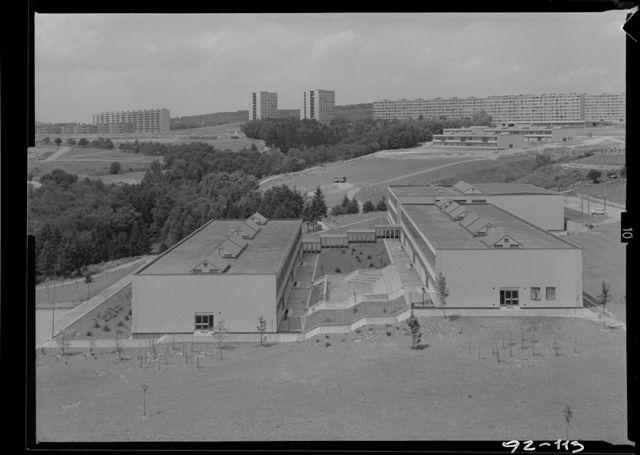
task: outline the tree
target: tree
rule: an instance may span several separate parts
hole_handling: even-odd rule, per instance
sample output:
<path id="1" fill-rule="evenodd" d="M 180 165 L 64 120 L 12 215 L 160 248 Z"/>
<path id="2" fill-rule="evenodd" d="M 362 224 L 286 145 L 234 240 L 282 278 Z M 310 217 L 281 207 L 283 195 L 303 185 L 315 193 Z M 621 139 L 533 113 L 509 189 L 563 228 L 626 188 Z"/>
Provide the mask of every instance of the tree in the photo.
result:
<path id="1" fill-rule="evenodd" d="M 347 213 L 345 207 L 344 207 L 341 205 L 337 205 L 331 208 L 331 215 L 336 216 L 342 215 Z"/>
<path id="2" fill-rule="evenodd" d="M 592 183 L 599 183 L 599 179 L 601 178 L 602 174 L 601 172 L 595 169 L 591 169 L 587 174 L 586 177 L 587 179 L 592 181 Z"/>
<path id="3" fill-rule="evenodd" d="M 84 276 L 84 281 L 87 286 L 88 290 L 88 297 L 90 298 L 91 295 L 90 290 L 90 283 L 94 282 L 94 280 L 90 272 L 86 272 Z"/>
<path id="4" fill-rule="evenodd" d="M 346 212 L 350 214 L 356 214 L 360 213 L 360 209 L 358 201 L 354 198 L 353 199 L 349 201 L 346 208 Z"/>
<path id="5" fill-rule="evenodd" d="M 50 144 L 51 142 L 51 141 L 50 137 L 47 136 L 42 139 L 42 142 L 45 144 Z"/>
<path id="6" fill-rule="evenodd" d="M 62 143 L 62 139 L 60 138 L 56 138 L 55 137 L 54 142 L 57 146 L 60 146 Z"/>
<path id="7" fill-rule="evenodd" d="M 568 405 L 566 407 L 563 412 L 564 417 L 566 422 L 566 440 L 570 439 L 569 438 L 569 432 L 570 422 L 573 416 L 573 413 Z"/>
<path id="8" fill-rule="evenodd" d="M 535 168 L 537 168 L 545 166 L 551 163 L 551 157 L 549 153 L 547 152 L 542 152 L 544 153 L 537 154 L 535 160 Z"/>
<path id="9" fill-rule="evenodd" d="M 626 178 L 626 164 L 621 168 L 620 173 L 620 177 Z"/>
<path id="10" fill-rule="evenodd" d="M 412 339 L 412 344 L 411 348 L 416 350 L 419 346 L 421 341 L 421 329 L 420 324 L 418 320 L 415 316 L 412 311 L 410 316 L 407 320 L 407 324 L 410 330 Z"/>
<path id="11" fill-rule="evenodd" d="M 441 271 L 438 274 L 436 281 L 436 287 L 438 295 L 439 303 L 443 310 L 443 317 L 447 318 L 446 317 L 446 312 L 445 308 L 447 303 L 446 300 L 449 295 L 449 291 L 447 287 L 446 278 Z"/>
<path id="12" fill-rule="evenodd" d="M 610 302 L 611 298 L 610 291 L 610 286 L 607 282 L 603 280 L 601 284 L 601 292 L 598 297 L 598 301 L 602 308 L 603 329 L 606 329 L 605 318 L 605 309 L 606 305 Z"/>
<path id="13" fill-rule="evenodd" d="M 376 207 L 376 211 L 386 211 L 387 209 L 386 201 L 385 201 L 384 197 L 377 203 Z"/>
<path id="14" fill-rule="evenodd" d="M 318 222 L 321 218 L 326 216 L 328 209 L 326 205 L 325 196 L 321 188 L 318 186 L 314 192 L 312 201 L 312 212 L 314 217 L 314 221 Z"/>
<path id="15" fill-rule="evenodd" d="M 260 335 L 260 346 L 264 346 L 266 327 L 266 319 L 261 315 L 260 314 L 257 321 L 258 323 L 256 327 Z"/>
<path id="16" fill-rule="evenodd" d="M 220 319 L 216 325 L 214 334 L 217 342 L 219 355 L 221 360 L 223 360 L 223 343 L 227 330 L 224 319 Z"/>
<path id="17" fill-rule="evenodd" d="M 71 146 L 77 145 L 76 144 L 76 140 L 74 138 L 71 138 L 67 139 L 66 143 Z"/>
<path id="18" fill-rule="evenodd" d="M 83 147 L 87 147 L 89 145 L 89 141 L 85 138 L 80 138 L 78 142 L 78 146 Z"/>
<path id="19" fill-rule="evenodd" d="M 471 119 L 471 124 L 479 126 L 490 126 L 492 121 L 492 116 L 488 115 L 486 111 L 480 110 L 473 112 Z"/>
<path id="20" fill-rule="evenodd" d="M 366 201 L 363 205 L 362 209 L 363 213 L 368 213 L 374 211 L 375 211 L 376 207 L 374 205 L 371 201 Z"/>
<path id="21" fill-rule="evenodd" d="M 119 174 L 121 171 L 122 167 L 120 163 L 118 162 L 112 162 L 109 170 L 110 174 Z"/>

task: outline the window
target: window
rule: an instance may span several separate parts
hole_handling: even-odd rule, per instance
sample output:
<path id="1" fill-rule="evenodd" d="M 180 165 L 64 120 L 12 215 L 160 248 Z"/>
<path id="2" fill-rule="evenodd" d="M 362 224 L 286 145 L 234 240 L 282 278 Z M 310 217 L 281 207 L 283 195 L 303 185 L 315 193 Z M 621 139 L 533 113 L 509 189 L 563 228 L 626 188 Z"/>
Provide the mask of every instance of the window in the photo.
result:
<path id="1" fill-rule="evenodd" d="M 546 287 L 546 300 L 555 300 L 556 296 L 556 288 L 554 287 Z"/>
<path id="2" fill-rule="evenodd" d="M 531 296 L 531 300 L 539 300 L 541 299 L 540 294 L 540 287 L 532 287 L 530 288 Z"/>
<path id="3" fill-rule="evenodd" d="M 201 331 L 212 330 L 214 326 L 213 319 L 214 321 L 214 315 L 209 313 L 195 313 L 195 331 Z"/>

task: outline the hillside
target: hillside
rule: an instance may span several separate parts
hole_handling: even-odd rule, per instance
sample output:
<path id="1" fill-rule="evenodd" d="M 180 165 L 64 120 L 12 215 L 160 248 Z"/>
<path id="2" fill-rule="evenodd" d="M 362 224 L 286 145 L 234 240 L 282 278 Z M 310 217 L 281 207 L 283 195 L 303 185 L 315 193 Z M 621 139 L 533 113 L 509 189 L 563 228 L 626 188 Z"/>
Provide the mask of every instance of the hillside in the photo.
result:
<path id="1" fill-rule="evenodd" d="M 233 112 L 223 112 L 186 116 L 172 118 L 170 126 L 171 130 L 176 130 L 218 125 L 237 122 L 246 122 L 248 119 L 248 110 L 240 110 Z M 360 104 L 336 106 L 336 117 L 343 118 L 350 120 L 356 120 L 372 117 L 372 103 L 362 103 Z M 278 109 L 278 118 L 291 117 L 299 118 L 299 109 Z"/>

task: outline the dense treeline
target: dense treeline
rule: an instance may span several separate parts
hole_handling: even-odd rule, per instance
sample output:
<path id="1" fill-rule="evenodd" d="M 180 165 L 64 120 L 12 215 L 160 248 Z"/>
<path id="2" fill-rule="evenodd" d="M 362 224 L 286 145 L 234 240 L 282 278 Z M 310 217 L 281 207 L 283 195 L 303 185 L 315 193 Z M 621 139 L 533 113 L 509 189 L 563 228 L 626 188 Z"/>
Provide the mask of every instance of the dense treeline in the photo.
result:
<path id="1" fill-rule="evenodd" d="M 153 163 L 141 183 L 136 185 L 106 185 L 98 180 L 80 179 L 59 169 L 42 176 L 40 188 L 29 188 L 28 201 L 28 230 L 36 236 L 37 268 L 41 278 L 48 276 L 73 276 L 81 274 L 87 265 L 117 258 L 162 251 L 174 244 L 210 219 L 245 218 L 257 210 L 271 218 L 301 218 L 305 197 L 300 193 L 286 186 L 276 186 L 261 194 L 257 178 L 239 170 L 246 163 L 242 161 L 232 162 L 217 159 L 222 152 L 196 148 L 192 150 L 171 150 L 165 159 L 165 164 Z"/>

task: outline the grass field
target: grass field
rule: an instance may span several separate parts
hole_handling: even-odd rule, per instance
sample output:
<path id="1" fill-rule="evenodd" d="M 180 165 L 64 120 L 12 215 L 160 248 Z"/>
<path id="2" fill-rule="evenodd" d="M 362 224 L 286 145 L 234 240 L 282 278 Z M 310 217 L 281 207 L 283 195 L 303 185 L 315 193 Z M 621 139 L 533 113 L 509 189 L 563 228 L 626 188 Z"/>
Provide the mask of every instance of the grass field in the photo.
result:
<path id="1" fill-rule="evenodd" d="M 626 178 L 620 178 L 604 183 L 594 184 L 590 183 L 580 187 L 577 191 L 583 193 L 588 194 L 597 198 L 602 199 L 606 196 L 607 201 L 612 201 L 621 204 L 626 204 Z"/>
<path id="2" fill-rule="evenodd" d="M 372 244 L 364 244 L 352 245 L 348 248 L 340 249 L 322 249 L 318 261 L 316 272 L 314 279 L 326 274 L 340 273 L 347 274 L 355 270 L 370 267 L 381 268 L 391 264 L 383 242 L 380 241 Z"/>
<path id="3" fill-rule="evenodd" d="M 67 172 L 78 175 L 81 177 L 90 176 L 94 176 L 109 175 L 109 169 L 112 162 L 120 162 L 124 173 L 131 172 L 143 172 L 147 170 L 154 161 L 162 160 L 160 157 L 154 157 L 122 152 L 117 150 L 108 150 L 91 148 L 73 147 L 68 151 L 52 161 L 44 161 L 44 158 L 38 159 L 34 159 L 28 158 L 27 162 L 28 170 L 37 178 L 56 169 L 61 169 Z"/>
<path id="4" fill-rule="evenodd" d="M 325 193 L 327 204 L 330 207 L 339 203 L 345 194 L 354 195 L 360 201 L 368 200 L 357 193 L 360 188 L 379 182 L 428 169 L 445 164 L 461 161 L 461 158 L 427 158 L 411 159 L 381 158 L 374 156 L 365 156 L 360 158 L 344 162 L 328 163 L 324 166 L 315 168 L 300 172 L 287 174 L 271 180 L 262 185 L 263 189 L 282 184 L 297 188 L 306 192 L 311 192 L 319 185 Z M 334 176 L 347 176 L 346 183 L 333 184 Z"/>
<path id="5" fill-rule="evenodd" d="M 625 154 L 619 153 L 599 153 L 573 161 L 573 163 L 580 164 L 600 165 L 621 166 L 625 165 Z"/>
<path id="6" fill-rule="evenodd" d="M 596 298 L 601 293 L 601 282 L 604 280 L 610 283 L 612 296 L 615 300 L 608 305 L 608 309 L 619 321 L 626 321 L 625 305 L 626 285 L 626 252 L 625 247 L 620 241 L 620 223 L 613 223 L 598 226 L 586 233 L 569 234 L 565 239 L 583 248 L 583 290 Z"/>
<path id="7" fill-rule="evenodd" d="M 567 437 L 563 411 L 569 405 L 573 414 L 568 438 L 626 443 L 625 332 L 618 330 L 600 331 L 597 323 L 573 318 L 422 318 L 423 349 L 410 350 L 410 339 L 404 325 L 360 329 L 358 333 L 328 335 L 305 341 L 264 347 L 252 344 L 227 346 L 220 361 L 214 344 L 197 348 L 201 355 L 197 364 L 189 345 L 183 346 L 189 357 L 182 358 L 181 346 L 162 346 L 160 360 L 141 364 L 135 350 L 127 351 L 122 362 L 109 352 L 90 359 L 84 355 L 71 355 L 67 365 L 53 353 L 36 355 L 36 436 L 39 441 L 81 441 L 362 440 L 554 440 Z M 143 416 L 142 384 L 148 384 L 145 402 L 147 416 Z M 491 352 L 491 343 L 499 349 L 500 363 Z M 509 330 L 515 345 L 510 345 Z"/>

